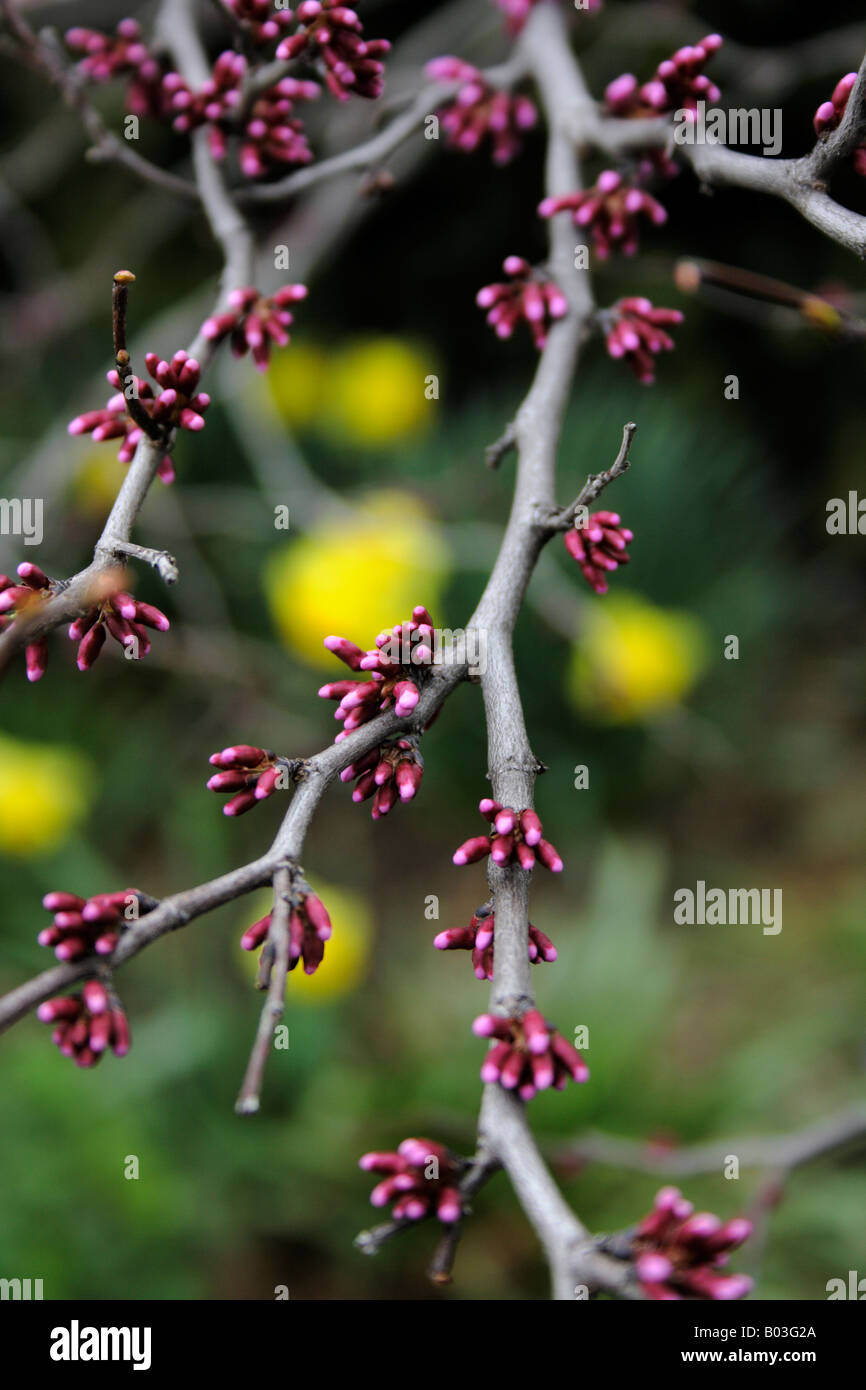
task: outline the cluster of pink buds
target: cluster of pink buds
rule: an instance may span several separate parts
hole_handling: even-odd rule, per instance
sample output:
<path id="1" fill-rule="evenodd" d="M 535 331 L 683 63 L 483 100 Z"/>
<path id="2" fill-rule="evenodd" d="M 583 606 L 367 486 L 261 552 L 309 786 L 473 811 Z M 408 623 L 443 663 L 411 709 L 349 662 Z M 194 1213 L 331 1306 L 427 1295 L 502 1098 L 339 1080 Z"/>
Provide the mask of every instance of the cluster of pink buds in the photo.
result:
<path id="1" fill-rule="evenodd" d="M 693 1206 L 675 1187 L 665 1187 L 657 1193 L 653 1210 L 639 1223 L 633 1234 L 631 1252 L 640 1284 L 647 1298 L 666 1301 L 688 1299 L 715 1300 L 733 1300 L 741 1298 L 751 1290 L 752 1280 L 746 1275 L 721 1274 L 716 1271 L 726 1264 L 729 1252 L 743 1243 L 752 1232 L 751 1222 L 744 1218 L 735 1218 L 725 1223 L 710 1213 L 693 1213 Z"/>
<path id="2" fill-rule="evenodd" d="M 462 1200 L 458 1185 L 460 1164 L 453 1154 L 443 1146 L 426 1138 L 410 1138 L 401 1142 L 396 1152 L 372 1152 L 364 1154 L 358 1162 L 361 1170 L 386 1175 L 371 1192 L 370 1203 L 377 1208 L 391 1203 L 393 1218 L 416 1221 L 435 1214 L 440 1221 L 450 1224 L 459 1220 L 462 1214 Z"/>
<path id="3" fill-rule="evenodd" d="M 623 117 L 649 117 L 673 111 L 688 112 L 686 119 L 694 119 L 699 101 L 714 103 L 720 99 L 720 90 L 703 71 L 707 61 L 722 47 L 722 36 L 711 33 L 695 45 L 681 47 L 669 58 L 660 63 L 653 78 L 641 86 L 632 74 L 624 74 L 609 84 L 605 91 L 605 101 L 612 114 Z"/>
<path id="4" fill-rule="evenodd" d="M 37 1008 L 37 1016 L 41 1022 L 55 1025 L 51 1038 L 63 1055 L 73 1058 L 78 1066 L 87 1068 L 97 1065 L 108 1046 L 119 1057 L 126 1055 L 130 1046 L 130 1034 L 127 1018 L 119 1000 L 98 981 L 90 980 L 84 985 L 81 995 L 59 997 L 43 1003 Z"/>
<path id="5" fill-rule="evenodd" d="M 439 933 L 434 939 L 433 945 L 440 950 L 467 949 L 472 951 L 472 964 L 476 978 L 493 980 L 495 916 L 492 905 L 488 903 L 475 913 L 467 927 L 447 929 Z M 554 962 L 557 958 L 557 950 L 547 935 L 529 923 L 528 934 L 528 954 L 530 962 Z"/>
<path id="6" fill-rule="evenodd" d="M 15 617 L 20 617 L 33 601 L 49 597 L 55 591 L 52 582 L 37 565 L 31 562 L 23 562 L 17 566 L 16 574 L 21 582 L 17 585 L 14 580 L 5 574 L 0 574 L 0 632 L 14 621 Z M 47 665 L 47 642 L 41 638 L 24 647 L 27 680 L 34 683 L 44 675 Z"/>
<path id="7" fill-rule="evenodd" d="M 53 915 L 52 924 L 40 932 L 37 938 L 39 946 L 53 947 L 58 961 L 70 961 L 78 959 L 92 951 L 103 956 L 111 955 L 117 945 L 125 922 L 137 920 L 157 906 L 157 901 L 133 888 L 115 892 L 98 894 L 88 899 L 63 891 L 51 891 L 43 897 L 42 906 Z"/>
<path id="8" fill-rule="evenodd" d="M 289 781 L 289 761 L 267 750 L 250 745 L 234 745 L 211 755 L 208 762 L 219 770 L 206 783 L 207 789 L 217 793 L 233 793 L 232 797 L 222 808 L 226 816 L 235 817 L 244 814 L 260 802 L 268 798 L 278 789 L 286 789 Z"/>
<path id="9" fill-rule="evenodd" d="M 88 670 L 97 659 L 109 634 L 137 661 L 149 653 L 151 645 L 146 628 L 164 632 L 170 628 L 169 619 L 155 606 L 138 600 L 126 593 L 117 593 L 95 605 L 71 624 L 68 630 L 69 639 L 78 644 L 77 665 L 80 671 Z"/>
<path id="10" fill-rule="evenodd" d="M 247 178 L 260 178 L 279 165 L 302 165 L 310 162 L 313 156 L 308 144 L 301 120 L 293 116 L 294 102 L 298 100 L 314 100 L 319 96 L 320 88 L 315 82 L 286 77 L 264 92 L 254 101 L 242 130 L 239 157 L 240 169 Z"/>
<path id="11" fill-rule="evenodd" d="M 287 8 L 275 9 L 273 0 L 222 0 L 225 7 L 255 43 L 262 44 L 272 41 L 280 36 L 281 32 L 291 24 L 293 18 L 291 10 Z"/>
<path id="12" fill-rule="evenodd" d="M 830 100 L 822 103 L 816 111 L 813 122 L 816 133 L 820 136 L 836 129 L 842 120 L 851 92 L 856 84 L 858 75 L 856 72 L 849 72 L 837 83 Z M 866 176 L 866 145 L 861 145 L 854 151 L 852 163 L 856 172 L 862 176 Z"/>
<path id="13" fill-rule="evenodd" d="M 80 671 L 88 670 L 98 656 L 109 633 L 125 648 L 131 649 L 132 659 L 140 659 L 151 650 L 146 628 L 167 632 L 170 625 L 168 618 L 155 606 L 137 600 L 128 593 L 117 592 L 95 604 L 71 624 L 68 630 L 69 639 L 78 643 L 77 665 Z M 16 572 L 22 582 L 18 585 L 6 575 L 0 575 L 0 629 L 24 614 L 34 600 L 49 597 L 57 590 L 57 585 L 36 565 L 30 562 L 21 562 Z M 25 646 L 27 679 L 33 683 L 42 678 L 47 666 L 47 643 L 41 638 Z"/>
<path id="14" fill-rule="evenodd" d="M 627 544 L 633 540 L 633 531 L 622 526 L 620 517 L 616 512 L 598 511 L 589 515 L 587 522 L 579 528 L 573 527 L 564 534 L 564 543 L 569 555 L 578 563 L 587 582 L 597 594 L 607 593 L 606 573 L 614 571 L 622 564 L 628 563 L 630 558 L 626 550 Z"/>
<path id="15" fill-rule="evenodd" d="M 289 958 L 289 970 L 294 970 L 299 960 L 303 960 L 304 974 L 313 975 L 324 958 L 325 943 L 332 934 L 330 918 L 321 900 L 304 885 L 294 892 L 289 922 L 290 949 Z M 251 951 L 256 949 L 266 941 L 271 926 L 272 914 L 268 914 L 247 928 L 240 940 L 243 950 Z"/>
<path id="16" fill-rule="evenodd" d="M 638 249 L 640 216 L 646 217 L 654 226 L 666 222 L 667 214 L 663 206 L 644 190 L 624 182 L 620 174 L 612 170 L 604 170 L 593 188 L 543 200 L 538 209 L 539 215 L 547 219 L 564 210 L 572 211 L 575 227 L 591 227 L 596 256 L 603 260 L 614 250 L 620 250 L 625 256 L 633 255 Z"/>
<path id="17" fill-rule="evenodd" d="M 211 124 L 211 150 L 215 157 L 222 158 L 225 152 L 224 136 L 217 123 L 230 117 L 241 102 L 241 88 L 246 71 L 246 58 L 230 50 L 226 50 L 218 56 L 214 63 L 211 76 L 196 92 L 190 89 L 179 73 L 169 72 L 162 82 L 169 110 L 173 113 L 172 127 L 180 133 L 187 133 L 206 123 Z"/>
<path id="18" fill-rule="evenodd" d="M 361 22 L 355 11 L 336 0 L 302 0 L 294 15 L 303 27 L 295 34 L 282 40 L 276 51 L 277 59 L 290 60 L 304 54 L 311 60 L 319 59 L 322 63 L 324 80 L 330 91 L 340 100 L 346 100 L 352 95 L 374 99 L 381 95 L 384 85 L 384 65 L 380 60 L 391 49 L 388 40 L 363 40 Z"/>
<path id="19" fill-rule="evenodd" d="M 520 1017 L 505 1017 L 484 1013 L 474 1020 L 472 1029 L 476 1036 L 497 1039 L 486 1056 L 479 1075 L 486 1084 L 498 1082 L 506 1089 L 516 1089 L 521 1099 L 528 1102 L 538 1092 L 549 1088 L 564 1089 L 569 1078 L 579 1084 L 589 1078 L 589 1069 L 578 1051 L 535 1010 L 531 1008 Z"/>
<path id="20" fill-rule="evenodd" d="M 399 717 L 407 717 L 414 710 L 420 697 L 421 668 L 429 666 L 433 659 L 433 621 L 425 607 L 418 605 L 413 610 L 412 618 L 376 636 L 374 648 L 366 652 L 347 639 L 331 635 L 324 639 L 324 646 L 353 670 L 370 672 L 371 681 L 342 680 L 325 684 L 317 691 L 320 697 L 339 701 L 334 718 L 343 723 L 343 730 L 334 738 L 337 743 L 351 732 L 380 713 L 392 707 Z"/>
<path id="21" fill-rule="evenodd" d="M 488 834 L 473 837 L 462 844 L 453 855 L 453 861 L 457 866 L 477 862 L 489 855 L 494 864 L 502 867 L 515 863 L 528 872 L 535 866 L 536 859 L 552 872 L 560 872 L 564 864 L 554 846 L 542 836 L 542 824 L 535 811 L 529 808 L 518 811 L 486 797 L 479 802 L 479 811 L 492 825 Z"/>
<path id="22" fill-rule="evenodd" d="M 156 353 L 147 353 L 145 359 L 148 372 L 161 389 L 156 396 L 149 382 L 134 377 L 140 405 L 166 432 L 175 427 L 190 431 L 200 431 L 205 425 L 204 414 L 210 403 L 210 395 L 196 390 L 201 372 L 200 364 L 184 350 L 178 350 L 170 362 L 160 359 Z M 123 392 L 121 379 L 114 368 L 107 373 L 107 380 L 118 392 L 107 403 L 104 409 L 86 412 L 74 418 L 67 427 L 70 435 L 90 434 L 98 441 L 116 438 L 123 440 L 117 458 L 126 464 L 131 461 L 144 432 L 127 413 L 127 400 Z M 170 455 L 165 455 L 157 471 L 164 482 L 170 483 L 175 476 Z"/>
<path id="23" fill-rule="evenodd" d="M 499 338 L 506 339 L 511 337 L 517 325 L 522 321 L 528 325 L 536 347 L 540 350 L 545 346 L 551 324 L 568 312 L 568 301 L 557 285 L 543 273 L 534 269 L 524 258 L 512 254 L 503 261 L 503 268 L 511 280 L 487 285 L 477 293 L 476 302 L 480 308 L 488 310 L 487 320 Z"/>
<path id="24" fill-rule="evenodd" d="M 151 54 L 142 40 L 141 26 L 134 19 L 126 18 L 119 21 L 114 36 L 77 26 L 65 32 L 66 45 L 74 52 L 86 55 L 78 65 L 79 71 L 91 82 L 104 83 L 123 76 L 130 78 L 126 100 L 127 108 L 135 114 L 158 117 L 166 113 L 162 82 L 163 70 L 159 60 Z"/>
<path id="25" fill-rule="evenodd" d="M 263 296 L 252 286 L 231 291 L 228 297 L 229 311 L 207 318 L 202 327 L 203 337 L 218 343 L 230 334 L 232 355 L 240 358 L 250 350 L 258 370 L 266 370 L 269 363 L 272 343 L 282 347 L 288 344 L 290 336 L 287 330 L 294 320 L 287 306 L 304 299 L 308 290 L 303 284 L 291 284 L 283 287 L 270 297 Z"/>
<path id="26" fill-rule="evenodd" d="M 458 81 L 462 84 L 451 104 L 441 112 L 440 119 L 451 147 L 466 152 L 475 151 L 486 138 L 490 139 L 494 164 L 505 165 L 521 150 L 523 132 L 533 127 L 537 120 L 537 110 L 528 97 L 494 89 L 477 68 L 453 56 L 445 56 L 433 60 L 426 65 L 426 75 L 435 81 Z"/>
<path id="27" fill-rule="evenodd" d="M 618 300 L 609 312 L 605 331 L 607 350 L 611 357 L 625 360 L 639 381 L 644 384 L 653 384 L 655 377 L 653 357 L 662 351 L 671 351 L 675 343 L 664 328 L 682 323 L 683 315 L 679 310 L 657 307 L 644 297 L 632 297 Z"/>
<path id="28" fill-rule="evenodd" d="M 531 11 L 538 0 L 495 0 L 496 6 L 506 14 L 506 31 L 513 36 L 521 31 Z M 603 0 L 581 0 L 574 7 L 588 13 L 598 10 L 601 6 Z"/>
<path id="29" fill-rule="evenodd" d="M 381 744 L 351 764 L 341 772 L 341 781 L 357 780 L 352 795 L 353 802 L 359 803 L 373 797 L 372 818 L 378 820 L 387 814 L 398 801 L 407 802 L 413 799 L 417 792 L 423 776 L 423 760 L 414 739 L 401 738 Z"/>

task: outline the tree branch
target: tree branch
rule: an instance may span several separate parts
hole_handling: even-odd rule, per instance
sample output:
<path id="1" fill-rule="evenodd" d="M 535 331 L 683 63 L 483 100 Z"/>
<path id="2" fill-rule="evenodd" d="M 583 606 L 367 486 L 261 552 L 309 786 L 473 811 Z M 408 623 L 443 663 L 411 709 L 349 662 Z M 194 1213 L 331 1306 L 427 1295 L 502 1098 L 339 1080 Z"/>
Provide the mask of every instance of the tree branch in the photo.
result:
<path id="1" fill-rule="evenodd" d="M 267 941 L 270 963 L 266 997 L 253 1047 L 235 1107 L 237 1113 L 243 1115 L 256 1113 L 260 1105 L 260 1095 L 266 1064 L 272 1046 L 274 1031 L 284 1012 L 286 983 L 290 962 L 290 945 L 289 922 L 291 907 L 292 872 L 289 866 L 283 866 L 276 871 L 273 878 L 274 898 L 273 910 Z"/>
<path id="2" fill-rule="evenodd" d="M 573 1143 L 557 1147 L 553 1152 L 554 1163 L 593 1162 L 661 1177 L 681 1178 L 721 1172 L 730 1155 L 736 1156 L 742 1168 L 769 1168 L 787 1173 L 824 1157 L 852 1148 L 866 1140 L 866 1106 L 856 1105 L 791 1134 L 725 1140 L 678 1148 L 652 1150 L 647 1144 L 594 1132 L 582 1135 Z"/>

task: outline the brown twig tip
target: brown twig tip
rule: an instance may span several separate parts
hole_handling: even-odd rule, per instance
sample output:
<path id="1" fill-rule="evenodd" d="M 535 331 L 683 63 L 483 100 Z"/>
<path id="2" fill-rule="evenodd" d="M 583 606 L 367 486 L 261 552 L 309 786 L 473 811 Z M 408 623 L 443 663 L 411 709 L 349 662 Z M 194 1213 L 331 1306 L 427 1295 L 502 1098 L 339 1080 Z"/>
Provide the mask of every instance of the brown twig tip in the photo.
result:
<path id="1" fill-rule="evenodd" d="M 119 369 L 123 366 L 128 366 L 129 356 L 126 350 L 126 318 L 129 285 L 135 278 L 131 271 L 122 270 L 115 273 L 113 278 L 112 301 L 112 318 L 113 340 L 116 363 Z"/>
<path id="2" fill-rule="evenodd" d="M 700 263 L 690 260 L 681 260 L 675 265 L 673 278 L 675 286 L 683 293 L 693 293 L 700 287 L 703 277 Z"/>

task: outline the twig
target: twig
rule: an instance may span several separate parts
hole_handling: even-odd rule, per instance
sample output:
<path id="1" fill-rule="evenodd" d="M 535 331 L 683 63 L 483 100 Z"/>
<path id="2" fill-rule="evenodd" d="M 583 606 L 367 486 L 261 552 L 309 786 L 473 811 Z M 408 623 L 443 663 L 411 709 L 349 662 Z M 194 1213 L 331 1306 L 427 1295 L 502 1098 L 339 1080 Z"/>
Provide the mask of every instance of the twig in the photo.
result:
<path id="1" fill-rule="evenodd" d="M 476 1154 L 470 1159 L 464 1161 L 464 1169 L 456 1185 L 461 1195 L 461 1203 L 464 1213 L 468 1213 L 471 1199 L 501 1167 L 480 1143 Z M 431 1212 L 418 1221 L 407 1218 L 395 1218 L 359 1232 L 353 1243 L 364 1255 L 375 1256 L 383 1246 L 395 1237 L 428 1221 L 435 1220 Z M 428 1268 L 428 1275 L 433 1282 L 441 1286 L 451 1282 L 451 1271 L 462 1231 L 463 1219 L 448 1226 L 440 1239 Z"/>
<path id="2" fill-rule="evenodd" d="M 113 279 L 112 302 L 112 322 L 115 364 L 128 413 L 138 427 L 151 439 L 161 444 L 164 448 L 168 446 L 166 431 L 147 411 L 139 398 L 137 380 L 132 370 L 130 356 L 126 346 L 126 320 L 129 285 L 135 281 L 132 271 L 122 270 L 115 273 Z"/>
<path id="3" fill-rule="evenodd" d="M 20 6 L 12 0 L 0 0 L 0 11 L 18 42 L 24 57 L 31 67 L 40 72 L 57 88 L 66 104 L 78 114 L 93 145 L 86 156 L 93 162 L 111 161 L 124 167 L 137 178 L 185 199 L 198 201 L 199 195 L 194 184 L 154 164 L 136 152 L 107 129 L 99 113 L 89 102 L 82 82 L 75 70 L 68 65 L 58 41 L 49 29 L 37 35 L 19 13 Z"/>
<path id="4" fill-rule="evenodd" d="M 764 306 L 779 306 L 798 316 L 801 326 L 817 328 L 853 341 L 862 341 L 866 335 L 866 322 L 823 297 L 774 278 L 739 267 L 696 258 L 678 260 L 674 272 L 675 283 L 682 293 L 695 293 L 706 287 L 717 292 L 716 301 L 724 301 L 729 309 L 734 299 L 741 309 L 745 300 L 757 312 Z"/>
<path id="5" fill-rule="evenodd" d="M 361 172 L 381 166 L 424 122 L 429 115 L 453 97 L 461 84 L 450 82 L 432 84 L 423 90 L 409 106 L 367 141 L 332 157 L 297 170 L 280 180 L 239 190 L 237 194 L 238 200 L 246 205 L 283 201 L 320 182 L 346 173 Z M 516 53 L 511 62 L 485 70 L 483 77 L 489 85 L 499 88 L 507 88 L 517 83 L 525 74 L 525 66 Z"/>
<path id="6" fill-rule="evenodd" d="M 272 1045 L 275 1029 L 284 1012 L 286 983 L 290 960 L 290 945 L 289 922 L 291 907 L 292 871 L 288 865 L 276 870 L 273 881 L 274 901 L 268 936 L 271 963 L 267 997 L 262 1010 L 258 1029 L 235 1107 L 236 1112 L 241 1115 L 255 1114 L 260 1106 L 260 1095 L 265 1069 Z"/>
<path id="7" fill-rule="evenodd" d="M 99 548 L 115 555 L 127 555 L 149 565 L 156 570 L 162 580 L 168 585 L 176 583 L 179 577 L 179 573 L 176 560 L 169 552 L 139 545 L 128 541 L 111 539 Z"/>
<path id="8" fill-rule="evenodd" d="M 574 525 L 576 516 L 579 510 L 593 502 L 608 485 L 628 470 L 630 464 L 629 455 L 632 441 L 637 428 L 636 423 L 630 422 L 624 426 L 621 444 L 615 460 L 608 469 L 588 477 L 576 499 L 565 509 L 548 513 L 539 508 L 538 520 L 553 531 L 564 531 Z"/>
<path id="9" fill-rule="evenodd" d="M 471 1198 L 499 1171 L 501 1164 L 491 1158 L 480 1144 L 478 1150 L 469 1163 L 467 1169 L 458 1184 L 461 1197 L 461 1208 L 464 1215 L 445 1230 L 438 1243 L 428 1267 L 428 1276 L 434 1284 L 441 1286 L 452 1283 L 452 1271 L 464 1225 L 465 1216 L 471 1214 Z"/>
<path id="10" fill-rule="evenodd" d="M 659 1176 L 680 1178 L 721 1172 L 728 1158 L 735 1155 L 742 1168 L 765 1168 L 787 1173 L 826 1156 L 851 1148 L 866 1140 L 866 1106 L 861 1104 L 848 1108 L 803 1129 L 786 1135 L 740 1138 L 665 1150 L 653 1150 L 647 1144 L 593 1132 L 581 1135 L 571 1144 L 557 1146 L 552 1155 L 554 1163 L 593 1162 Z"/>
<path id="11" fill-rule="evenodd" d="M 507 455 L 517 447 L 517 440 L 515 422 L 511 420 L 506 427 L 501 436 L 487 447 L 485 451 L 485 460 L 488 468 L 496 469 Z"/>

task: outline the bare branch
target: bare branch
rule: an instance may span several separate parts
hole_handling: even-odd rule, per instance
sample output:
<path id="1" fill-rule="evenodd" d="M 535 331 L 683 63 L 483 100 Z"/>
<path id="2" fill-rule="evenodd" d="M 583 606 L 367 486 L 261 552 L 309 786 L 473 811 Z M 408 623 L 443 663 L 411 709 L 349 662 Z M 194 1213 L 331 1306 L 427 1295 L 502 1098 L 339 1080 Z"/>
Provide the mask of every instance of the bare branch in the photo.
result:
<path id="1" fill-rule="evenodd" d="M 22 55 L 31 67 L 40 72 L 57 88 L 66 104 L 77 113 L 92 143 L 87 156 L 92 162 L 112 162 L 124 167 L 138 179 L 188 200 L 198 201 L 199 195 L 195 185 L 146 159 L 108 130 L 100 114 L 88 99 L 84 84 L 74 69 L 67 61 L 58 39 L 51 30 L 43 30 L 38 36 L 20 14 L 20 5 L 11 0 L 0 0 L 0 12 L 20 45 Z"/>
<path id="2" fill-rule="evenodd" d="M 555 1163 L 592 1162 L 668 1178 L 680 1178 L 721 1172 L 730 1155 L 736 1156 L 741 1168 L 766 1168 L 788 1173 L 807 1164 L 857 1146 L 866 1140 L 866 1106 L 856 1105 L 791 1134 L 760 1137 L 746 1137 L 664 1150 L 650 1148 L 647 1144 L 593 1132 L 581 1135 L 574 1143 L 556 1147 L 552 1155 Z"/>
<path id="3" fill-rule="evenodd" d="M 284 1012 L 286 984 L 290 961 L 290 946 L 289 923 L 291 904 L 292 871 L 290 867 L 284 865 L 273 875 L 274 903 L 268 937 L 269 980 L 267 986 L 267 993 L 253 1047 L 235 1107 L 237 1114 L 244 1115 L 256 1113 L 260 1105 L 260 1095 L 266 1064 L 272 1046 L 275 1029 Z"/>
<path id="4" fill-rule="evenodd" d="M 637 428 L 636 423 L 630 422 L 624 426 L 621 444 L 615 460 L 608 469 L 588 477 L 586 482 L 574 502 L 564 509 L 545 515 L 541 508 L 537 513 L 538 520 L 554 531 L 568 530 L 574 524 L 577 512 L 582 508 L 592 503 L 608 485 L 628 470 L 630 465 L 629 456 L 632 441 Z"/>

